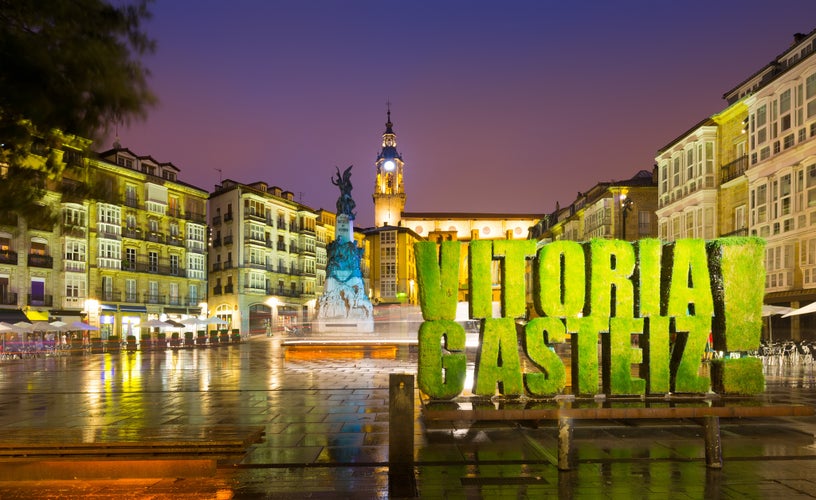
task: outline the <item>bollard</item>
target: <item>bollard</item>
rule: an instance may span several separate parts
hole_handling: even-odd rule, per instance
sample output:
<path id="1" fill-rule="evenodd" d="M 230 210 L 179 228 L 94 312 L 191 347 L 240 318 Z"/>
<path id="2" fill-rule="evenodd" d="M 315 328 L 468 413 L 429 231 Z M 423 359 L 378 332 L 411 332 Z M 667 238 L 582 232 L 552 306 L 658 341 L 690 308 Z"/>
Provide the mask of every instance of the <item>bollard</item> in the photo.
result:
<path id="1" fill-rule="evenodd" d="M 389 381 L 389 462 L 393 464 L 413 464 L 414 440 L 414 376 L 409 374 L 390 374 Z"/>
<path id="2" fill-rule="evenodd" d="M 703 421 L 704 431 L 706 466 L 710 469 L 721 469 L 723 464 L 722 462 L 721 439 L 719 421 L 719 417 L 715 416 L 705 416 Z"/>
<path id="3" fill-rule="evenodd" d="M 414 376 L 407 374 L 390 374 L 389 379 L 389 496 L 393 498 L 413 498 L 417 496 L 416 483 L 413 464 L 414 442 Z"/>
<path id="4" fill-rule="evenodd" d="M 558 456 L 557 461 L 559 470 L 564 472 L 571 469 L 573 458 L 573 418 L 561 416 L 558 420 Z"/>

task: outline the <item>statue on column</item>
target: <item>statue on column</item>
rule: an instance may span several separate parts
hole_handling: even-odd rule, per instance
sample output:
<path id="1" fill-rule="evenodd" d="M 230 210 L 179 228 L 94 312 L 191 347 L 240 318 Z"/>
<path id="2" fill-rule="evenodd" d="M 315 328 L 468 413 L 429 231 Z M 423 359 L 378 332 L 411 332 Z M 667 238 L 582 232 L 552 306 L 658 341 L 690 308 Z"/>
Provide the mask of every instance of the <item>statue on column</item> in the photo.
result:
<path id="1" fill-rule="evenodd" d="M 317 300 L 317 332 L 335 332 L 356 333 L 373 331 L 373 311 L 362 276 L 360 265 L 363 249 L 358 247 L 353 236 L 353 221 L 355 217 L 354 209 L 356 205 L 351 195 L 352 186 L 350 178 L 352 165 L 341 174 L 337 167 L 337 174 L 330 179 L 340 190 L 340 196 L 336 202 L 337 216 L 335 239 L 327 245 L 327 262 L 324 292 Z"/>
<path id="2" fill-rule="evenodd" d="M 337 170 L 336 177 L 332 177 L 332 184 L 339 187 L 341 194 L 336 203 L 337 215 L 346 214 L 349 218 L 349 220 L 354 220 L 355 216 L 354 209 L 356 205 L 351 195 L 352 185 L 350 180 L 352 165 L 345 169 L 342 175 L 340 174 L 339 167 L 336 167 Z"/>

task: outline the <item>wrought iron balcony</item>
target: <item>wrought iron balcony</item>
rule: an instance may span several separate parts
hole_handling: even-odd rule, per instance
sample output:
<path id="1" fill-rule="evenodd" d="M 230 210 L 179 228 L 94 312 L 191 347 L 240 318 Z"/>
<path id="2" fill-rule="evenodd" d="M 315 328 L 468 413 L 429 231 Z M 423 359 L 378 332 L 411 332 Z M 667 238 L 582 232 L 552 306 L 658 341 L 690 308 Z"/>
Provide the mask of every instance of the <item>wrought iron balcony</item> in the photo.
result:
<path id="1" fill-rule="evenodd" d="M 53 256 L 34 254 L 28 254 L 28 266 L 31 267 L 49 268 L 53 268 Z"/>
<path id="2" fill-rule="evenodd" d="M 8 250 L 4 251 L 0 251 L 0 263 L 10 264 L 17 265 L 18 263 L 18 256 L 17 252 Z"/>

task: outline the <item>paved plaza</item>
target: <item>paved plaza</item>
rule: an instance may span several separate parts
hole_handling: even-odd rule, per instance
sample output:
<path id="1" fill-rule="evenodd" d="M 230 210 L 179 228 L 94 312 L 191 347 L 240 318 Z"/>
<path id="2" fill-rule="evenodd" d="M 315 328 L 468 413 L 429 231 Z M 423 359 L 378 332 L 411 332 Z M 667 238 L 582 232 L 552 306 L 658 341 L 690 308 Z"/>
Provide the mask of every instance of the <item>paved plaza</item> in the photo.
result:
<path id="1" fill-rule="evenodd" d="M 278 338 L 257 337 L 238 345 L 163 351 L 36 358 L 0 361 L 0 443 L 24 439 L 98 442 L 116 436 L 148 436 L 158 429 L 177 434 L 181 440 L 207 427 L 260 428 L 266 433 L 261 442 L 251 444 L 245 456 L 221 461 L 213 474 L 200 477 L 71 478 L 0 482 L 0 498 L 220 498 L 603 498 L 816 498 L 816 417 L 722 420 L 724 467 L 718 471 L 705 468 L 702 428 L 694 422 L 578 423 L 575 431 L 578 463 L 571 472 L 559 472 L 555 464 L 556 425 L 527 426 L 514 423 L 485 423 L 424 428 L 417 399 L 415 434 L 415 465 L 406 470 L 388 466 L 388 374 L 417 372 L 415 346 L 303 348 L 283 348 Z M 816 380 L 812 366 L 777 369 L 768 379 L 768 402 L 816 404 Z"/>

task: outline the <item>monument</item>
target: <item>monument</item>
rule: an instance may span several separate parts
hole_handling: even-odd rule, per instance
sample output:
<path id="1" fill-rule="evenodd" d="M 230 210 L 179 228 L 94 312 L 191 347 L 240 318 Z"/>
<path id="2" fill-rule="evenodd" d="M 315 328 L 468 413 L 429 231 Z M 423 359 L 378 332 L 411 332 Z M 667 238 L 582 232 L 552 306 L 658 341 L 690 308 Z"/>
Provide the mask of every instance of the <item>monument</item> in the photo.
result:
<path id="1" fill-rule="evenodd" d="M 356 205 L 351 195 L 352 185 L 350 179 L 352 166 L 348 166 L 341 175 L 338 167 L 336 175 L 331 182 L 341 190 L 336 204 L 337 214 L 335 239 L 327 245 L 327 259 L 326 280 L 323 294 L 317 301 L 316 332 L 357 333 L 371 333 L 374 328 L 372 306 L 366 292 L 366 288 L 361 274 L 360 261 L 363 250 L 357 246 L 353 236 L 353 221 L 355 217 L 354 209 Z"/>

